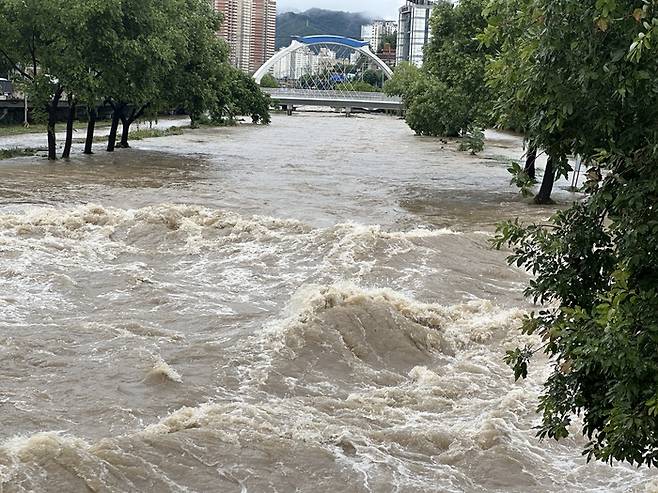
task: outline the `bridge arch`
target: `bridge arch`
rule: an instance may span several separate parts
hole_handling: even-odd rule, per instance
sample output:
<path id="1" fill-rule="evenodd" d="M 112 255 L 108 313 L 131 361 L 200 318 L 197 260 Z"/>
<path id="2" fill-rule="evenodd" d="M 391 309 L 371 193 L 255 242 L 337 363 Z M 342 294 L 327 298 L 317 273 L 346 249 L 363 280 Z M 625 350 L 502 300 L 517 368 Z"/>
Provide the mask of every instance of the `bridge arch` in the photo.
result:
<path id="1" fill-rule="evenodd" d="M 351 49 L 364 55 L 377 65 L 384 73 L 386 77 L 390 79 L 393 75 L 392 69 L 370 49 L 369 43 L 341 36 L 327 35 L 319 35 L 315 36 L 307 36 L 294 38 L 290 46 L 278 52 L 260 67 L 255 73 L 253 77 L 256 82 L 260 84 L 264 76 L 280 61 L 286 57 L 303 48 L 315 45 L 333 45 Z"/>

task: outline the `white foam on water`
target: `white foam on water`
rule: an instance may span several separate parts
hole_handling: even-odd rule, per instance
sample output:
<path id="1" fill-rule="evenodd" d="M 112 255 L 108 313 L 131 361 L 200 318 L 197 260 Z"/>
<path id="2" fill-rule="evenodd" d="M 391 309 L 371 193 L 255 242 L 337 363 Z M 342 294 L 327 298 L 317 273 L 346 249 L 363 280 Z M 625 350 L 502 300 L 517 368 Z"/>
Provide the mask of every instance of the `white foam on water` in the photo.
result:
<path id="1" fill-rule="evenodd" d="M 217 324 L 203 327 L 204 337 L 220 339 L 223 317 L 239 317 L 235 304 L 259 301 L 248 309 L 266 314 L 252 322 L 263 326 L 240 337 L 234 346 L 217 348 L 228 361 L 210 369 L 220 386 L 227 381 L 227 389 L 204 388 L 209 401 L 146 417 L 144 428 L 94 441 L 60 433 L 43 433 L 12 438 L 0 445 L 0 485 L 23 491 L 37 490 L 63 470 L 99 491 L 139 491 L 139 477 L 173 491 L 194 490 L 195 474 L 186 477 L 170 457 L 191 456 L 201 470 L 223 471 L 225 479 L 243 490 L 258 491 L 253 482 L 276 471 L 283 457 L 294 457 L 299 471 L 319 471 L 328 483 L 306 486 L 304 474 L 294 479 L 305 492 L 348 477 L 356 492 L 481 492 L 597 492 L 656 491 L 656 483 L 646 471 L 584 463 L 579 456 L 584 443 L 576 438 L 558 444 L 535 439 L 537 397 L 550 367 L 540 360 L 527 381 L 516 383 L 502 360 L 506 349 L 534 340 L 517 333 L 523 311 L 476 298 L 458 305 L 418 301 L 413 290 L 413 277 L 429 278 L 447 267 L 436 262 L 444 241 L 471 241 L 467 235 L 449 230 L 416 229 L 391 233 L 380 227 L 347 223 L 316 229 L 297 221 L 239 214 L 193 206 L 167 204 L 134 210 L 87 205 L 63 209 L 36 206 L 0 215 L 0 287 L 7 302 L 0 307 L 4 321 L 24 322 L 47 307 L 51 317 L 94 309 L 106 303 L 126 312 L 126 320 L 86 321 L 83 329 L 137 352 L 146 344 L 191 344 L 199 334 L 129 319 L 147 311 L 209 317 Z M 183 357 L 167 362 L 156 348 L 144 350 L 146 363 L 137 376 L 146 384 L 168 384 L 157 387 L 157 395 L 184 393 L 194 376 Z M 99 286 L 88 305 L 76 303 L 76 292 L 95 276 L 118 276 L 112 287 Z M 102 360 L 108 362 L 121 351 L 115 346 Z"/>
<path id="2" fill-rule="evenodd" d="M 147 374 L 147 380 L 150 381 L 165 380 L 181 384 L 183 383 L 182 376 L 161 357 L 156 357 L 153 367 Z"/>

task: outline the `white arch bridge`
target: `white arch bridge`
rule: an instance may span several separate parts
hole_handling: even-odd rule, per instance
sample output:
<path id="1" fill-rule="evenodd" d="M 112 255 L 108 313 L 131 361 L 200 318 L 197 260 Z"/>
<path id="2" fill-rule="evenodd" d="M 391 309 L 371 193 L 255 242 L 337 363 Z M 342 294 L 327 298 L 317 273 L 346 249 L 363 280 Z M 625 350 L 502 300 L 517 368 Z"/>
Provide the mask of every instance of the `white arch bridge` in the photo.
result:
<path id="1" fill-rule="evenodd" d="M 348 115 L 353 109 L 385 110 L 403 110 L 403 103 L 399 97 L 387 96 L 382 90 L 385 81 L 391 78 L 393 73 L 390 67 L 371 50 L 368 43 L 340 36 L 322 35 L 294 38 L 290 46 L 279 51 L 254 74 L 255 81 L 283 107 L 290 113 L 296 106 L 322 106 L 344 109 Z"/>

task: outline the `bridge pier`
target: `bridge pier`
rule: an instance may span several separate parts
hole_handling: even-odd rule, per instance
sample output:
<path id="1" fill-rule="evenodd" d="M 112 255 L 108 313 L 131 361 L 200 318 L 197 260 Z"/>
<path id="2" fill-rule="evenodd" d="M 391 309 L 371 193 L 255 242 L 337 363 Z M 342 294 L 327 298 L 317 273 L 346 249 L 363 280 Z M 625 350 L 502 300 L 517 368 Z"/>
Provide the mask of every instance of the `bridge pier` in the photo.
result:
<path id="1" fill-rule="evenodd" d="M 348 119 L 350 117 L 352 112 L 352 108 L 350 107 L 345 107 L 345 114 Z"/>

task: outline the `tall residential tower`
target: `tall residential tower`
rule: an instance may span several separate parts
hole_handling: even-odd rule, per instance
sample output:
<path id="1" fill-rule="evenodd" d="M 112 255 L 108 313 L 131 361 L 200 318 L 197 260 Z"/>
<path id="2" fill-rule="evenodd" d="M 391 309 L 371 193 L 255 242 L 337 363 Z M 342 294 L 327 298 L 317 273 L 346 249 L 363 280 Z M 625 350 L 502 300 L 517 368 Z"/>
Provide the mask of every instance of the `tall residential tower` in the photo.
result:
<path id="1" fill-rule="evenodd" d="M 435 6 L 435 2 L 431 0 L 407 0 L 405 5 L 400 8 L 398 26 L 397 59 L 398 63 L 406 61 L 410 62 L 419 67 L 423 65 L 423 50 L 431 38 L 430 17 Z"/>
<path id="2" fill-rule="evenodd" d="M 371 24 L 362 26 L 361 29 L 361 38 L 365 41 L 369 41 L 372 51 L 376 53 L 380 48 L 385 36 L 396 34 L 398 30 L 398 26 L 396 21 L 380 20 L 374 20 Z"/>
<path id="3" fill-rule="evenodd" d="M 253 73 L 274 54 L 275 46 L 276 16 L 276 0 L 215 0 L 215 8 L 224 15 L 224 20 L 219 34 L 228 42 L 230 49 L 230 59 L 235 66 L 249 73 Z"/>

